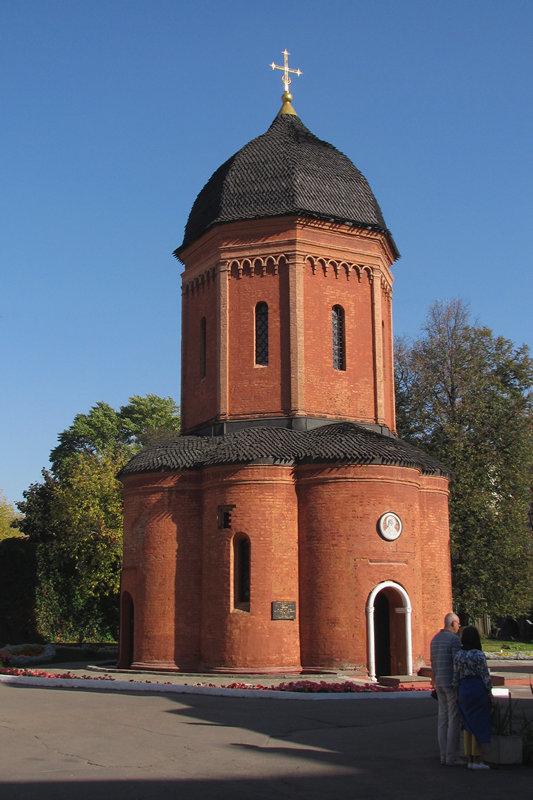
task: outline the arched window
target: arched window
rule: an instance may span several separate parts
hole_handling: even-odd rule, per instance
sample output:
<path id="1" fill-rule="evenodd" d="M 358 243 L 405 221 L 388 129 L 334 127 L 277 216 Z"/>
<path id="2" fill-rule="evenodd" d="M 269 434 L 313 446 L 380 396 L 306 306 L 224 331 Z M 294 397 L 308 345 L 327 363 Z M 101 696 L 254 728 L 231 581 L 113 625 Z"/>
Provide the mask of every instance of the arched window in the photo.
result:
<path id="1" fill-rule="evenodd" d="M 246 611 L 250 611 L 250 554 L 251 550 L 249 538 L 243 534 L 239 534 L 234 537 L 233 544 L 234 600 L 234 608 Z"/>
<path id="2" fill-rule="evenodd" d="M 345 313 L 343 308 L 339 304 L 332 307 L 332 334 L 333 356 L 333 368 L 339 370 L 346 370 L 345 329 Z"/>
<path id="3" fill-rule="evenodd" d="M 255 365 L 268 366 L 268 305 L 264 302 L 259 302 L 255 308 Z"/>
<path id="4" fill-rule="evenodd" d="M 207 339 L 206 322 L 206 318 L 202 316 L 201 320 L 200 341 L 200 378 L 203 379 L 206 377 L 206 361 Z"/>

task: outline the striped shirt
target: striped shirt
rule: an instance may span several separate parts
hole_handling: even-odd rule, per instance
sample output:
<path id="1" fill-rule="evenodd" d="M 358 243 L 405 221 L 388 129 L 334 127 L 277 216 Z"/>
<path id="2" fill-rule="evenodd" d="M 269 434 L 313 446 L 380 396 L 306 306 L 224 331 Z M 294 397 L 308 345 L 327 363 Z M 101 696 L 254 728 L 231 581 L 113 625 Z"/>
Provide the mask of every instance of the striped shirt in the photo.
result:
<path id="1" fill-rule="evenodd" d="M 459 637 L 455 634 L 448 630 L 443 629 L 431 640 L 431 662 L 435 687 L 452 687 L 453 684 L 454 660 L 455 653 L 461 649 L 461 643 Z"/>

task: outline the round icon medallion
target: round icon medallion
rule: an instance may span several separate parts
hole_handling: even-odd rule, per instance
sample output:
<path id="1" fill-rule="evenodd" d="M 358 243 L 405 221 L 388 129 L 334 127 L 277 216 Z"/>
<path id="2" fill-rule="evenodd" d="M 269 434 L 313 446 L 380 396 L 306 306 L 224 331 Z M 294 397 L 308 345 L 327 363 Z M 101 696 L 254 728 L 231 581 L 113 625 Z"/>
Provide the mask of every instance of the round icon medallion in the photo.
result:
<path id="1" fill-rule="evenodd" d="M 389 511 L 382 515 L 379 520 L 378 525 L 379 532 L 382 537 L 388 541 L 393 541 L 399 537 L 402 531 L 402 523 L 398 515 Z"/>

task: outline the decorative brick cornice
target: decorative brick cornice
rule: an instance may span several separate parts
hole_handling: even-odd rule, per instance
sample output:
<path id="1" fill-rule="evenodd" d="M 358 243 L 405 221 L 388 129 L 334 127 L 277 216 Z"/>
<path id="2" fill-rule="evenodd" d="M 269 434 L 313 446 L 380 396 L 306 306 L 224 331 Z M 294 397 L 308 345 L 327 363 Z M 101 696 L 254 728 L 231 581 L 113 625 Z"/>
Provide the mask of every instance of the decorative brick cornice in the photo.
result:
<path id="1" fill-rule="evenodd" d="M 267 255 L 254 255 L 253 257 L 233 258 L 227 262 L 228 267 L 231 278 L 241 279 L 245 277 L 263 277 L 267 275 L 278 275 L 280 264 L 289 263 L 289 258 L 284 254 L 275 255 L 269 254 Z"/>
<path id="2" fill-rule="evenodd" d="M 373 279 L 373 267 L 363 264 L 344 261 L 339 261 L 321 256 L 314 256 L 309 254 L 305 256 L 304 261 L 311 266 L 313 274 L 321 274 L 325 276 L 333 272 L 337 278 L 345 277 L 348 280 L 355 276 L 360 283 L 364 276 L 371 283 Z"/>
<path id="3" fill-rule="evenodd" d="M 264 254 L 234 258 L 222 261 L 217 266 L 212 266 L 189 277 L 187 273 L 183 273 L 182 294 L 193 294 L 209 286 L 215 279 L 217 271 L 228 271 L 229 277 L 237 279 L 259 277 L 263 277 L 267 275 L 278 275 L 280 265 L 290 263 L 295 260 L 287 252 L 278 254 Z M 365 279 L 370 283 L 377 279 L 380 283 L 382 291 L 388 299 L 392 296 L 392 284 L 389 276 L 382 269 L 366 264 L 328 258 L 323 256 L 307 254 L 303 259 L 303 263 L 311 266 L 313 275 L 321 275 L 325 277 L 332 273 L 339 279 L 344 278 L 348 281 L 354 277 L 359 284 Z"/>
<path id="4" fill-rule="evenodd" d="M 216 267 L 212 266 L 197 274 L 185 280 L 186 274 L 185 272 L 183 276 L 182 289 L 182 295 L 194 294 L 214 283 L 216 276 Z"/>
<path id="5" fill-rule="evenodd" d="M 390 299 L 392 296 L 392 284 L 386 275 L 382 271 L 378 269 L 374 269 L 374 277 L 377 281 L 379 280 L 381 285 L 381 289 L 386 298 Z"/>
<path id="6" fill-rule="evenodd" d="M 382 269 L 366 264 L 337 260 L 315 255 L 307 254 L 304 258 L 304 262 L 311 266 L 313 275 L 318 275 L 322 274 L 325 278 L 329 274 L 334 273 L 337 279 L 344 278 L 348 281 L 354 276 L 360 284 L 365 277 L 371 285 L 375 280 L 380 282 L 381 288 L 385 295 L 390 298 L 392 294 L 392 283 L 389 276 Z"/>
<path id="7" fill-rule="evenodd" d="M 267 275 L 278 275 L 280 265 L 289 263 L 290 257 L 284 253 L 274 255 L 270 253 L 258 255 L 227 259 L 220 262 L 216 265 L 190 275 L 186 271 L 182 276 L 182 295 L 193 294 L 207 287 L 215 281 L 217 272 L 227 272 L 230 278 L 263 277 Z"/>
<path id="8" fill-rule="evenodd" d="M 389 301 L 392 297 L 392 286 L 389 281 L 387 281 L 385 277 L 381 273 L 381 287 L 385 296 Z"/>

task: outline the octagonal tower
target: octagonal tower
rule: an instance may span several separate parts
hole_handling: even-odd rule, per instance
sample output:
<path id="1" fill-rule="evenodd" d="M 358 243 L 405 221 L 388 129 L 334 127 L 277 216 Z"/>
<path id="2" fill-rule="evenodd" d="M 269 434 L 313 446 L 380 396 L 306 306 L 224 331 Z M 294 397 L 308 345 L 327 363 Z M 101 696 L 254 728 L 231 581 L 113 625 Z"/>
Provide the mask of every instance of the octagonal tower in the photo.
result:
<path id="1" fill-rule="evenodd" d="M 345 155 L 311 133 L 286 103 L 267 132 L 246 145 L 217 170 L 200 193 L 190 213 L 183 243 L 175 254 L 184 262 L 182 318 L 182 421 L 184 433 L 216 431 L 220 433 L 260 421 L 301 430 L 333 421 L 348 420 L 395 431 L 391 307 L 392 279 L 390 267 L 399 253 L 366 179 Z"/>

